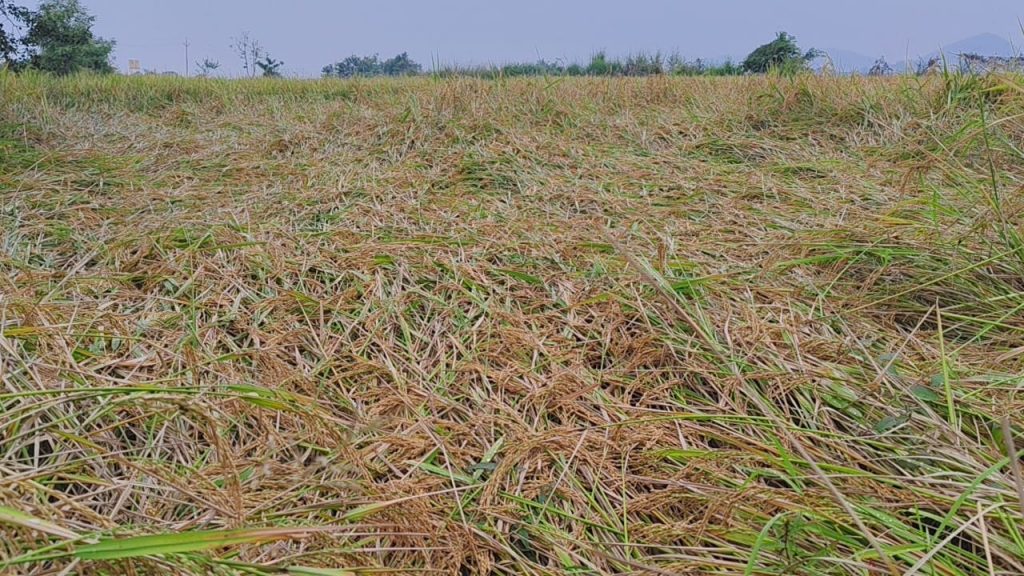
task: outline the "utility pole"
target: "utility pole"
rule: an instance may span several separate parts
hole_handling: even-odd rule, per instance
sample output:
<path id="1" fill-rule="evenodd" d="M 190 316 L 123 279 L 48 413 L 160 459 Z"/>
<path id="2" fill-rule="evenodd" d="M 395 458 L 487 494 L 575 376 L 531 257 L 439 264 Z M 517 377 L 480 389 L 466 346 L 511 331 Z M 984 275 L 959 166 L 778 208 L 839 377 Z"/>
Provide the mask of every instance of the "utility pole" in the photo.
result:
<path id="1" fill-rule="evenodd" d="M 185 70 L 184 75 L 186 78 L 189 77 L 189 61 L 188 50 L 190 45 L 186 37 L 184 44 L 185 54 Z"/>

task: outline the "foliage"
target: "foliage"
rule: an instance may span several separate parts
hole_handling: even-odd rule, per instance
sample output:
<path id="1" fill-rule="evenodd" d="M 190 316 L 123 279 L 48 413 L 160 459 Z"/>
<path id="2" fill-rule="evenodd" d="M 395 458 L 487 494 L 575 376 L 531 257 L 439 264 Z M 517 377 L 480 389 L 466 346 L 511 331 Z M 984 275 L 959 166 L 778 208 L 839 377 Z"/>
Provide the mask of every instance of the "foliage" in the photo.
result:
<path id="1" fill-rule="evenodd" d="M 664 63 L 661 53 L 648 54 L 642 53 L 637 53 L 628 56 L 625 61 L 622 67 L 622 75 L 627 76 L 643 76 L 658 75 L 664 73 Z"/>
<path id="2" fill-rule="evenodd" d="M 195 65 L 196 69 L 196 75 L 199 77 L 208 77 L 221 66 L 218 61 L 205 58 L 201 61 L 196 61 Z"/>
<path id="3" fill-rule="evenodd" d="M 343 78 L 347 78 L 359 76 L 363 77 L 376 76 L 381 75 L 382 71 L 381 64 L 377 55 L 369 56 L 362 56 L 352 55 L 344 59 L 333 64 L 329 64 L 322 69 L 322 72 L 325 77 L 331 76 Z"/>
<path id="4" fill-rule="evenodd" d="M 231 46 L 238 56 L 245 76 L 252 78 L 259 76 L 270 78 L 276 78 L 281 76 L 280 70 L 284 62 L 271 57 L 260 41 L 254 38 L 247 32 L 243 32 L 238 36 L 233 38 Z"/>
<path id="5" fill-rule="evenodd" d="M 272 78 L 277 78 L 281 77 L 280 69 L 284 64 L 284 62 L 273 58 L 268 54 L 264 54 L 261 58 L 255 61 L 255 66 L 260 70 L 263 77 Z"/>
<path id="6" fill-rule="evenodd" d="M 110 73 L 115 70 L 109 61 L 115 42 L 94 36 L 92 26 L 95 19 L 78 0 L 46 0 L 40 4 L 38 10 L 32 11 L 20 9 L 15 12 L 24 23 L 26 30 L 24 37 L 20 40 L 25 52 L 21 63 L 35 69 L 60 75 L 68 75 L 82 70 L 100 73 Z"/>
<path id="7" fill-rule="evenodd" d="M 541 59 L 535 62 L 513 63 L 504 64 L 500 68 L 500 74 L 507 77 L 528 76 L 553 76 L 563 75 L 567 73 L 565 68 L 559 62 L 552 62 Z"/>
<path id="8" fill-rule="evenodd" d="M 802 52 L 798 45 L 795 37 L 785 32 L 779 32 L 774 40 L 757 48 L 749 54 L 742 64 L 744 72 L 762 74 L 774 70 L 786 72 L 795 72 L 806 70 L 810 62 L 819 56 L 820 52 L 814 49 Z"/>
<path id="9" fill-rule="evenodd" d="M 9 0 L 0 0 L 0 66 L 5 64 L 17 66 L 19 62 L 18 56 L 22 46 L 22 39 L 19 35 L 22 31 L 31 12 L 25 8 L 14 4 Z"/>
<path id="10" fill-rule="evenodd" d="M 530 76 L 648 76 L 666 74 L 681 76 L 725 76 L 742 74 L 742 70 L 729 59 L 719 65 L 699 59 L 692 61 L 687 60 L 678 54 L 671 54 L 667 58 L 660 54 L 633 53 L 624 59 L 610 58 L 605 52 L 600 51 L 591 56 L 587 64 L 573 63 L 567 65 L 559 61 L 538 60 L 534 62 L 517 62 L 496 66 L 474 67 L 469 68 L 453 66 L 442 69 L 439 73 L 444 76 L 472 76 L 486 78 Z"/>
<path id="11" fill-rule="evenodd" d="M 405 51 L 383 62 L 381 66 L 382 74 L 386 76 L 409 76 L 421 73 L 422 69 L 421 65 L 413 60 L 409 56 Z"/>
<path id="12" fill-rule="evenodd" d="M 494 66 L 478 66 L 472 67 L 448 66 L 441 69 L 436 73 L 441 76 L 467 76 L 492 79 L 497 78 L 556 76 L 581 76 L 586 73 L 580 64 L 565 66 L 561 62 L 541 59 L 534 62 L 512 62 Z"/>
<path id="13" fill-rule="evenodd" d="M 868 72 L 869 76 L 887 76 L 892 74 L 893 70 L 892 68 L 884 57 L 880 57 L 875 62 Z"/>
<path id="14" fill-rule="evenodd" d="M 683 58 L 676 53 L 667 58 L 665 72 L 669 74 L 680 76 L 731 76 L 740 75 L 744 72 L 741 67 L 733 62 L 730 58 L 721 63 L 712 63 L 700 58 L 690 61 Z"/>
<path id="15" fill-rule="evenodd" d="M 699 58 L 693 61 L 688 61 L 679 54 L 672 54 L 667 58 L 665 72 L 673 75 L 688 76 L 701 74 L 704 70 L 706 66 L 703 60 Z"/>
<path id="16" fill-rule="evenodd" d="M 726 59 L 722 64 L 710 65 L 703 69 L 702 75 L 722 77 L 723 76 L 737 76 L 743 74 L 743 69 L 741 65 L 737 64 L 731 59 Z"/>
<path id="17" fill-rule="evenodd" d="M 617 76 L 621 74 L 624 67 L 622 63 L 616 60 L 608 58 L 605 52 L 599 51 L 593 55 L 584 70 L 585 74 L 595 76 Z"/>
<path id="18" fill-rule="evenodd" d="M 404 52 L 384 61 L 380 60 L 378 55 L 364 56 L 352 55 L 340 61 L 323 67 L 322 72 L 323 76 L 344 78 L 357 77 L 396 76 L 406 76 L 420 74 L 422 69 L 421 65 L 413 60 Z"/>

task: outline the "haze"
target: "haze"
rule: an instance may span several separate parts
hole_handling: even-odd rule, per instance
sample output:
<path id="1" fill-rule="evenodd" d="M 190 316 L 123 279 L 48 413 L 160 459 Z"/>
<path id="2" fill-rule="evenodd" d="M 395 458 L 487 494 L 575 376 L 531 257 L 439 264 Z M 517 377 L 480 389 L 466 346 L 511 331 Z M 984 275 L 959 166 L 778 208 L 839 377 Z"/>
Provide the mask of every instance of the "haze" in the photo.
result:
<path id="1" fill-rule="evenodd" d="M 978 1 L 946 0 L 784 1 L 745 0 L 689 2 L 658 0 L 634 0 L 630 2 L 526 0 L 500 3 L 463 0 L 391 0 L 371 2 L 296 0 L 287 3 L 264 0 L 82 0 L 95 17 L 97 34 L 117 40 L 116 63 L 123 71 L 129 58 L 139 59 L 145 69 L 184 71 L 184 40 L 188 38 L 190 62 L 209 57 L 220 62 L 222 75 L 240 74 L 239 62 L 229 47 L 231 38 L 246 30 L 276 58 L 284 60 L 287 76 L 317 76 L 322 66 L 351 54 L 380 54 L 383 58 L 405 50 L 428 69 L 435 63 L 477 64 L 542 59 L 581 60 L 601 48 L 614 56 L 640 51 L 678 52 L 688 58 L 720 59 L 729 56 L 739 59 L 782 29 L 796 35 L 802 46 L 856 52 L 872 58 L 885 55 L 892 63 L 935 50 L 946 44 L 981 33 L 993 33 L 1020 44 L 1024 6 L 1012 0 Z"/>

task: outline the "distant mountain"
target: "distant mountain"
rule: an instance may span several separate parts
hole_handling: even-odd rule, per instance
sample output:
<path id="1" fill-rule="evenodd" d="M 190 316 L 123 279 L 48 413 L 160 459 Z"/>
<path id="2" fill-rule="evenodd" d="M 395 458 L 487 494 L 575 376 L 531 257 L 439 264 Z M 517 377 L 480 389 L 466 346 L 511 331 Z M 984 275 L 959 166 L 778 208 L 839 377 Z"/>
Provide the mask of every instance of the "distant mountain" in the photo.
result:
<path id="1" fill-rule="evenodd" d="M 824 50 L 828 57 L 837 72 L 847 74 L 857 73 L 864 74 L 870 70 L 876 60 L 877 59 L 857 52 L 840 49 L 834 49 L 830 50 Z M 819 67 L 824 65 L 827 59 L 821 59 L 815 63 Z"/>
<path id="2" fill-rule="evenodd" d="M 974 53 L 986 56 L 999 56 L 1008 57 L 1016 55 L 1015 47 L 1006 39 L 994 34 L 985 33 L 940 47 L 942 49 L 931 53 L 928 57 L 935 57 L 942 53 L 948 56 L 969 53 Z"/>
<path id="3" fill-rule="evenodd" d="M 960 54 L 976 54 L 988 57 L 996 56 L 1009 57 L 1024 54 L 1024 45 L 1016 47 L 1006 38 L 990 33 L 984 33 L 940 46 L 925 54 L 914 56 L 909 60 L 890 61 L 891 70 L 899 73 L 916 71 L 919 62 L 926 63 L 933 58 L 938 58 L 944 55 L 951 63 L 955 62 Z M 828 58 L 818 58 L 811 65 L 816 70 L 820 70 L 830 61 L 835 70 L 841 74 L 867 74 L 879 57 L 839 48 L 823 50 Z M 724 62 L 727 58 L 722 57 L 708 61 L 714 63 Z M 734 63 L 743 62 L 743 57 L 731 58 Z"/>
<path id="4" fill-rule="evenodd" d="M 933 58 L 945 57 L 952 62 L 956 61 L 959 54 L 978 54 L 984 56 L 997 56 L 1008 57 L 1018 55 L 1021 51 L 1015 48 L 1013 44 L 1005 38 L 991 33 L 984 33 L 942 46 L 935 50 L 912 59 L 909 63 L 909 69 L 914 70 L 918 62 L 927 62 Z M 902 72 L 908 68 L 908 61 L 902 61 L 892 65 L 893 69 Z"/>

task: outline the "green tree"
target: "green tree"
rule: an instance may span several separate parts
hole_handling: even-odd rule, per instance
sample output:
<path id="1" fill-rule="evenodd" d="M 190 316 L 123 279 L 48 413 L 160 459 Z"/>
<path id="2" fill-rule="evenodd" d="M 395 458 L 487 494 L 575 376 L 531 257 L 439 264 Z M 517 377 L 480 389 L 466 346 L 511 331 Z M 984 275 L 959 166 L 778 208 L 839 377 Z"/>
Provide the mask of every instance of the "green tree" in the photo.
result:
<path id="1" fill-rule="evenodd" d="M 195 72 L 196 76 L 204 78 L 208 77 L 221 66 L 218 61 L 205 58 L 201 61 L 195 61 Z"/>
<path id="2" fill-rule="evenodd" d="M 593 76 L 617 76 L 622 74 L 623 68 L 621 62 L 613 59 L 609 59 L 604 51 L 599 51 L 591 56 L 590 62 L 585 68 L 585 74 Z"/>
<path id="3" fill-rule="evenodd" d="M 759 74 L 768 72 L 772 70 L 779 70 L 787 72 L 794 72 L 807 69 L 810 62 L 819 56 L 819 52 L 815 48 L 802 53 L 798 45 L 795 37 L 785 32 L 779 32 L 775 40 L 757 48 L 746 57 L 741 66 L 745 72 Z"/>
<path id="4" fill-rule="evenodd" d="M 342 78 L 378 76 L 382 74 L 382 64 L 377 55 L 365 56 L 352 55 L 340 61 L 326 66 L 322 70 L 324 76 L 333 76 Z"/>
<path id="5" fill-rule="evenodd" d="M 326 77 L 338 77 L 343 78 L 385 76 L 404 76 L 420 74 L 423 66 L 411 59 L 407 53 L 404 52 L 386 60 L 381 61 L 378 55 L 363 56 L 353 55 L 335 63 L 322 67 L 322 74 Z"/>
<path id="6" fill-rule="evenodd" d="M 262 58 L 255 61 L 255 66 L 259 68 L 263 77 L 272 78 L 277 78 L 281 77 L 280 68 L 284 65 L 283 61 L 273 59 L 269 54 L 264 54 Z"/>
<path id="7" fill-rule="evenodd" d="M 44 0 L 36 12 L 31 12 L 26 19 L 27 29 L 24 41 L 28 51 L 28 65 L 33 68 L 61 75 L 71 74 L 83 70 L 109 74 L 115 70 L 109 61 L 115 42 L 94 36 L 92 28 L 95 18 L 76 0 Z"/>
<path id="8" fill-rule="evenodd" d="M 391 76 L 403 76 L 416 75 L 420 73 L 422 69 L 421 65 L 410 58 L 406 52 L 402 53 L 384 61 L 381 66 L 381 70 L 384 75 Z"/>
<path id="9" fill-rule="evenodd" d="M 28 51 L 28 65 L 36 69 L 61 75 L 73 74 L 82 70 L 105 74 L 115 72 L 111 62 L 111 53 L 114 49 L 114 41 L 96 37 L 92 32 L 92 25 L 96 18 L 86 10 L 78 0 L 44 0 L 36 11 L 29 13 L 26 19 L 28 29 L 24 41 Z"/>

